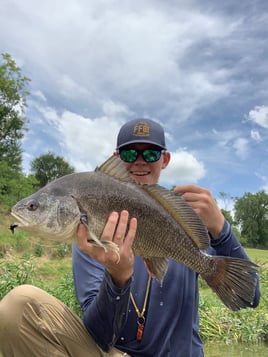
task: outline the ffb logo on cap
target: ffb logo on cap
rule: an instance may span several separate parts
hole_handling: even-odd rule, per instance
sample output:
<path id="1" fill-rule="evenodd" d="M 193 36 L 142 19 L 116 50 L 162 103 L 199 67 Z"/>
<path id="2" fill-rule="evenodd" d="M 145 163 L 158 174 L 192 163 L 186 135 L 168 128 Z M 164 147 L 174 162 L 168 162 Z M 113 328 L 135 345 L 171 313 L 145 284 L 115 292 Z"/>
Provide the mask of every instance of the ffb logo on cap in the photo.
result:
<path id="1" fill-rule="evenodd" d="M 139 122 L 134 126 L 133 131 L 133 136 L 142 137 L 148 137 L 150 134 L 150 128 L 147 123 L 143 122 Z"/>

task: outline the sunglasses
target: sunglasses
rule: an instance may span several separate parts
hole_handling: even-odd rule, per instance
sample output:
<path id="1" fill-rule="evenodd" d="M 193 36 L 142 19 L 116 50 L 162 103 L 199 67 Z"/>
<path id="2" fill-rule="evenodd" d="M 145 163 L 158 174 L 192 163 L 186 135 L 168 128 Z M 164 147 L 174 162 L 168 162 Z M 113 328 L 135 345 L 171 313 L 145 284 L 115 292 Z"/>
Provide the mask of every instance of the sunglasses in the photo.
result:
<path id="1" fill-rule="evenodd" d="M 139 155 L 142 155 L 143 160 L 148 163 L 152 163 L 157 161 L 160 159 L 161 155 L 164 151 L 163 149 L 146 149 L 142 150 L 130 149 L 121 149 L 123 150 L 119 150 L 120 157 L 123 161 L 128 163 L 132 163 L 136 161 Z"/>

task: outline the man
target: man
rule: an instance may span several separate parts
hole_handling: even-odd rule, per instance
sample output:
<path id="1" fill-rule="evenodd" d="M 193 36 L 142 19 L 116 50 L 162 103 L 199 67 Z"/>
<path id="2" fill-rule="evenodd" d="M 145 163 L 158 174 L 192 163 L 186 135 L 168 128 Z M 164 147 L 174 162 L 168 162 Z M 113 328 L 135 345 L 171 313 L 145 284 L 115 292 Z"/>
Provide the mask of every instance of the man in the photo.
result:
<path id="1" fill-rule="evenodd" d="M 168 270 L 162 284 L 151 278 L 141 258 L 133 255 L 132 247 L 138 223 L 135 217 L 130 219 L 128 211 L 111 212 L 100 239 L 114 241 L 119 246 L 119 255 L 111 251 L 107 252 L 89 242 L 86 228 L 81 223 L 77 232 L 77 245 L 73 245 L 73 268 L 75 289 L 83 312 L 83 323 L 63 304 L 42 290 L 29 286 L 22 286 L 14 289 L 0 302 L 0 347 L 5 357 L 52 356 L 98 357 L 103 356 L 168 357 L 203 357 L 202 342 L 199 335 L 198 302 L 198 276 L 194 271 L 177 262 L 169 260 Z M 153 184 L 157 182 L 162 169 L 166 168 L 170 160 L 170 154 L 166 149 L 163 127 L 150 119 L 138 119 L 126 123 L 121 129 L 118 135 L 115 155 L 120 156 L 130 176 L 137 182 L 143 184 Z M 201 218 L 207 227 L 211 237 L 210 254 L 230 256 L 248 259 L 244 251 L 208 190 L 194 185 L 176 186 L 175 191 L 181 193 L 183 198 L 188 202 Z M 255 307 L 259 304 L 260 292 L 257 283 L 254 302 L 250 307 Z"/>

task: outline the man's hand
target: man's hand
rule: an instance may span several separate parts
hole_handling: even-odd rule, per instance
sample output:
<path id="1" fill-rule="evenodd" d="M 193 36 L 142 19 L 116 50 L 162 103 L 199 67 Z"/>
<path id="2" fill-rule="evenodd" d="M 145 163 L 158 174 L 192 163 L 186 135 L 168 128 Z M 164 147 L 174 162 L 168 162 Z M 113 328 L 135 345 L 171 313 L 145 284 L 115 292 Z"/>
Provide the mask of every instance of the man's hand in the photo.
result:
<path id="1" fill-rule="evenodd" d="M 207 226 L 208 230 L 214 239 L 218 237 L 222 230 L 224 223 L 224 217 L 217 204 L 210 192 L 206 189 L 195 185 L 190 184 L 188 185 L 176 186 L 174 189 L 175 192 L 183 194 L 182 196 L 190 205 L 200 217 L 203 221 L 206 226 Z"/>
<path id="2" fill-rule="evenodd" d="M 104 228 L 101 238 L 101 240 L 110 240 L 117 244 L 119 248 L 119 255 L 113 251 L 109 251 L 105 252 L 104 248 L 94 246 L 92 243 L 88 242 L 88 235 L 86 227 L 82 224 L 79 225 L 77 231 L 77 242 L 79 249 L 104 265 L 111 276 L 115 284 L 119 287 L 123 287 L 131 277 L 133 273 L 134 257 L 132 249 L 132 245 L 134 240 L 137 228 L 137 222 L 136 218 L 129 219 L 129 213 L 124 210 L 119 214 L 116 212 L 112 212 Z M 128 226 L 128 220 L 129 222 L 129 229 Z"/>

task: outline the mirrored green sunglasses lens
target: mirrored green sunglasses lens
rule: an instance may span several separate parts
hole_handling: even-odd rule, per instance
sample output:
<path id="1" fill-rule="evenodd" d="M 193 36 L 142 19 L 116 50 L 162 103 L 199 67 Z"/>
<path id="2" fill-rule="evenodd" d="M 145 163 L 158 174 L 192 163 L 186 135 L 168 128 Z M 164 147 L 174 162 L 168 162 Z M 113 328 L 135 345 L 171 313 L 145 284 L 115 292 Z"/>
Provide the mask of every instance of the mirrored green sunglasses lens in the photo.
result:
<path id="1" fill-rule="evenodd" d="M 127 149 L 129 150 L 121 150 L 120 152 L 120 156 L 123 161 L 130 163 L 132 163 L 136 161 L 139 154 L 141 154 L 145 162 L 151 163 L 159 160 L 162 150 L 147 149 L 139 151 L 140 150 L 131 149 Z"/>
<path id="2" fill-rule="evenodd" d="M 133 149 L 128 149 L 130 150 L 124 150 L 120 151 L 120 156 L 123 161 L 130 163 L 135 162 L 138 156 L 138 152 L 137 151 Z"/>
<path id="3" fill-rule="evenodd" d="M 142 154 L 144 161 L 149 162 L 147 163 L 158 161 L 161 155 L 161 151 L 157 150 L 147 149 L 143 151 Z"/>

